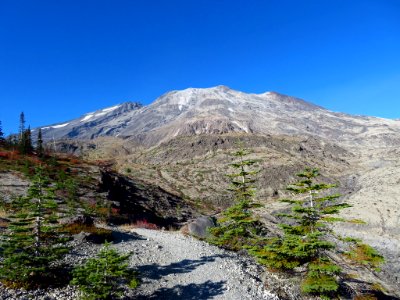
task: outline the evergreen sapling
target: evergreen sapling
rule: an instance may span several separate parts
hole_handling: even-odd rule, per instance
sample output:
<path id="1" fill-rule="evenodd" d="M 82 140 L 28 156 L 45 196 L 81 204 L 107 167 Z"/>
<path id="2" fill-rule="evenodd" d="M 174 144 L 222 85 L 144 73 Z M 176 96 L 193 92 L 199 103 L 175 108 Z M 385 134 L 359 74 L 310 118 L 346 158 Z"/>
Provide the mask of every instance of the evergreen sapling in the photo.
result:
<path id="1" fill-rule="evenodd" d="M 209 231 L 212 236 L 207 240 L 211 243 L 224 248 L 232 250 L 239 250 L 258 240 L 258 236 L 262 230 L 261 224 L 253 215 L 252 209 L 261 206 L 254 201 L 255 191 L 254 183 L 255 181 L 254 177 L 259 171 L 253 169 L 258 161 L 244 158 L 251 153 L 245 149 L 241 149 L 232 154 L 239 160 L 229 165 L 236 171 L 227 175 L 231 181 L 229 190 L 234 194 L 234 205 L 230 207 L 222 213 L 222 217 L 218 221 L 219 226 L 211 228 Z"/>
<path id="2" fill-rule="evenodd" d="M 127 262 L 131 254 L 122 255 L 114 249 L 110 247 L 110 243 L 106 242 L 104 246 L 100 251 L 96 258 L 91 258 L 82 266 L 76 267 L 73 271 L 73 279 L 70 284 L 76 285 L 83 293 L 83 299 L 89 300 L 106 299 L 113 297 L 120 297 L 123 293 L 122 285 L 126 284 L 131 288 L 135 288 L 138 286 L 139 282 L 134 273 L 130 270 L 129 270 Z"/>
<path id="3" fill-rule="evenodd" d="M 3 260 L 0 263 L 0 279 L 5 283 L 12 287 L 16 287 L 35 288 L 33 287 L 49 284 L 53 281 L 53 273 L 52 264 L 69 251 L 64 245 L 67 239 L 59 232 L 57 224 L 58 220 L 57 214 L 58 208 L 54 195 L 54 190 L 50 181 L 43 173 L 43 169 L 37 168 L 31 184 L 28 190 L 27 196 L 19 198 L 13 202 L 11 206 L 12 211 L 9 217 L 12 220 L 6 233 L 2 235 L 0 244 L 2 251 Z"/>
<path id="4" fill-rule="evenodd" d="M 328 250 L 335 250 L 335 244 L 329 240 L 329 236 L 332 232 L 328 225 L 329 223 L 343 220 L 333 216 L 351 205 L 336 202 L 340 195 L 324 193 L 337 185 L 322 183 L 315 183 L 315 179 L 319 176 L 319 170 L 307 168 L 301 173 L 297 174 L 299 180 L 286 189 L 299 196 L 298 199 L 286 199 L 280 200 L 291 205 L 291 212 L 279 215 L 287 222 L 280 224 L 284 236 L 270 239 L 264 247 L 253 248 L 251 252 L 258 258 L 260 262 L 274 269 L 289 270 L 305 265 L 307 269 L 305 278 L 302 284 L 302 291 L 327 297 L 338 290 L 337 276 L 341 270 L 329 257 Z"/>

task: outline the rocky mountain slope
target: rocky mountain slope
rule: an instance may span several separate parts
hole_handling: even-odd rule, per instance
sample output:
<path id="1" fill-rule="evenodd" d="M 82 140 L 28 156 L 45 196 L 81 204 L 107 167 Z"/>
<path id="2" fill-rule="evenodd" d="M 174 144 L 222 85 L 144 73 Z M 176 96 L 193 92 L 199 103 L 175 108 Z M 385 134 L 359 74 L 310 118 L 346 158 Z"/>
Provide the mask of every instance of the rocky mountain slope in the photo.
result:
<path id="1" fill-rule="evenodd" d="M 106 135 L 118 136 L 120 132 L 127 124 L 126 116 L 133 113 L 142 107 L 140 103 L 127 102 L 115 106 L 98 110 L 84 115 L 79 118 L 61 123 L 46 126 L 41 128 L 43 132 L 43 139 L 50 141 L 57 140 L 61 138 L 68 138 L 91 139 L 99 136 Z"/>
<path id="2" fill-rule="evenodd" d="M 370 117 L 355 116 L 332 112 L 302 100 L 272 92 L 268 92 L 260 94 L 248 94 L 230 89 L 224 86 L 202 89 L 194 88 L 166 93 L 147 106 L 142 107 L 136 103 L 126 103 L 87 114 L 77 119 L 50 126 L 42 127 L 44 136 L 46 140 L 63 138 L 90 139 L 101 136 L 117 136 L 127 138 L 150 147 L 172 139 L 177 136 L 183 136 L 205 134 L 219 134 L 235 132 L 265 134 L 307 135 L 336 141 L 350 146 L 355 145 L 375 145 L 379 144 L 392 145 L 400 143 L 400 121 Z"/>

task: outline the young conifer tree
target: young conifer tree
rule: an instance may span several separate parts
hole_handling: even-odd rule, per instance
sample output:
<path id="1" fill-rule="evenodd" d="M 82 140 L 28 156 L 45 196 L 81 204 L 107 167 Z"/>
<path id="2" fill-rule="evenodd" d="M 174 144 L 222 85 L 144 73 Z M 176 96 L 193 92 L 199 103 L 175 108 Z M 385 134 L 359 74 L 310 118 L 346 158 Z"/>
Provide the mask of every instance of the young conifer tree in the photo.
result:
<path id="1" fill-rule="evenodd" d="M 21 112 L 20 117 L 19 133 L 18 138 L 18 150 L 23 154 L 31 154 L 33 150 L 30 125 L 27 130 L 25 127 L 25 116 L 23 112 Z"/>
<path id="2" fill-rule="evenodd" d="M 238 160 L 230 165 L 234 170 L 233 174 L 227 174 L 231 181 L 229 190 L 233 193 L 234 199 L 234 205 L 230 207 L 222 213 L 222 218 L 217 221 L 219 226 L 209 229 L 211 236 L 208 242 L 231 250 L 239 250 L 246 246 L 251 245 L 256 239 L 262 227 L 257 219 L 253 215 L 252 209 L 261 206 L 254 201 L 255 191 L 254 178 L 258 171 L 254 169 L 257 161 L 252 159 L 245 159 L 251 153 L 245 149 L 240 149 L 232 154 Z"/>
<path id="3" fill-rule="evenodd" d="M 37 143 L 36 148 L 36 152 L 38 157 L 43 157 L 44 153 L 43 141 L 42 132 L 41 128 L 38 129 Z"/>
<path id="4" fill-rule="evenodd" d="M 119 252 L 112 248 L 110 244 L 106 242 L 104 246 L 100 251 L 96 258 L 90 258 L 84 265 L 76 267 L 73 271 L 73 279 L 70 283 L 77 286 L 83 293 L 83 299 L 89 300 L 108 299 L 111 297 L 118 297 L 122 296 L 122 284 L 126 284 L 131 288 L 135 288 L 138 286 L 139 282 L 135 275 L 136 274 L 129 269 L 127 263 L 131 254 L 122 255 Z"/>
<path id="5" fill-rule="evenodd" d="M 13 210 L 9 218 L 12 220 L 8 228 L 8 232 L 4 234 L 1 238 L 0 246 L 2 250 L 3 259 L 0 263 L 0 280 L 12 287 L 20 287 L 31 288 L 48 283 L 52 275 L 51 264 L 68 252 L 68 250 L 64 245 L 66 240 L 59 232 L 57 224 L 57 204 L 54 198 L 54 190 L 50 181 L 44 174 L 42 169 L 38 168 L 30 186 L 26 197 L 21 197 L 12 203 Z"/>
<path id="6" fill-rule="evenodd" d="M 23 150 L 25 154 L 32 154 L 33 150 L 32 139 L 32 133 L 29 125 L 27 130 L 26 128 L 24 135 L 26 135 L 25 136 L 23 148 L 25 150 Z"/>
<path id="7" fill-rule="evenodd" d="M 24 112 L 22 112 L 20 113 L 19 130 L 19 140 L 22 140 L 24 132 L 25 132 L 25 117 Z"/>
<path id="8" fill-rule="evenodd" d="M 315 180 L 319 175 L 319 170 L 307 168 L 301 173 L 297 174 L 300 180 L 286 188 L 290 191 L 299 196 L 297 199 L 288 199 L 280 200 L 291 205 L 291 213 L 283 214 L 279 214 L 287 222 L 280 224 L 284 234 L 282 237 L 270 239 L 264 247 L 251 249 L 252 254 L 259 258 L 260 262 L 265 264 L 274 269 L 290 270 L 303 265 L 307 266 L 307 273 L 305 279 L 302 284 L 302 290 L 307 293 L 317 294 L 324 297 L 334 294 L 338 289 L 338 283 L 336 277 L 340 272 L 340 268 L 327 256 L 327 250 L 335 250 L 335 244 L 329 241 L 329 236 L 332 232 L 328 224 L 335 221 L 342 221 L 342 219 L 333 216 L 345 208 L 350 207 L 347 203 L 337 203 L 336 200 L 341 196 L 338 194 L 328 194 L 328 190 L 336 186 L 332 184 L 320 183 L 316 183 Z"/>
<path id="9" fill-rule="evenodd" d="M 2 123 L 0 119 L 0 147 L 4 147 L 6 143 L 6 142 L 2 128 Z"/>

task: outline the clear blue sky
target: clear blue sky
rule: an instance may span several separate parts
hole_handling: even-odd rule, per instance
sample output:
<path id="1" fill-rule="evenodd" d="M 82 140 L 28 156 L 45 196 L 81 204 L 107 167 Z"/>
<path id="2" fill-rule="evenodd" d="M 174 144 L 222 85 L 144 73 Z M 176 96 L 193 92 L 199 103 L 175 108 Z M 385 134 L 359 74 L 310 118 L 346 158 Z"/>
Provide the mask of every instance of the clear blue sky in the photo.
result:
<path id="1" fill-rule="evenodd" d="M 64 121 L 94 110 L 126 101 L 140 101 L 146 105 L 167 91 L 192 87 L 208 87 L 223 84 L 235 89 L 254 93 L 274 91 L 302 98 L 336 111 L 393 118 L 400 118 L 400 1 L 396 0 L 332 0 L 296 1 L 274 0 L 111 0 L 53 0 L 49 1 L 31 0 L 0 0 L 0 117 L 5 133 L 17 130 L 19 113 L 24 110 L 27 121 L 32 127 Z"/>

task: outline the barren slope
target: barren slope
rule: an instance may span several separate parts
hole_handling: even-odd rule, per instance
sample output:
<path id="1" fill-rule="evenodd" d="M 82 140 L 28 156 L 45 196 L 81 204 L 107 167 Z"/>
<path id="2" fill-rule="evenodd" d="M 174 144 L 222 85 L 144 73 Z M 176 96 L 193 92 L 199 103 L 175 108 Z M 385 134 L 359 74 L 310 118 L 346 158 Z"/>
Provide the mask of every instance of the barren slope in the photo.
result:
<path id="1" fill-rule="evenodd" d="M 335 141 L 342 144 L 351 145 L 391 145 L 400 143 L 400 121 L 370 117 L 354 116 L 330 111 L 297 98 L 270 92 L 259 94 L 248 94 L 230 89 L 224 86 L 219 86 L 211 88 L 191 88 L 180 91 L 173 91 L 161 96 L 150 105 L 142 107 L 138 104 L 126 103 L 87 114 L 78 119 L 54 125 L 43 127 L 43 134 L 46 140 L 65 138 L 90 139 L 101 136 L 118 136 L 131 139 L 135 142 L 148 146 L 158 145 L 179 136 L 207 134 L 220 134 L 236 132 L 262 134 L 306 135 Z"/>

